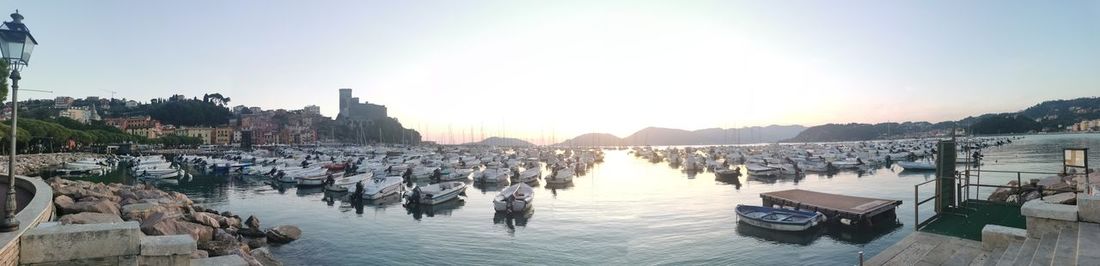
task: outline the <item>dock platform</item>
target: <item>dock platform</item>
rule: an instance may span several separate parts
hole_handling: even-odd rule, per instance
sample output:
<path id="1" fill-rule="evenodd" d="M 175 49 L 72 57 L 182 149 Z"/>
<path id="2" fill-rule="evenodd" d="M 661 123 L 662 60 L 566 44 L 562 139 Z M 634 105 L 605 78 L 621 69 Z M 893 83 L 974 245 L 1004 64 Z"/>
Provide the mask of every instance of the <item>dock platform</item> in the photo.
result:
<path id="1" fill-rule="evenodd" d="M 847 219 L 853 224 L 866 222 L 870 224 L 875 217 L 886 215 L 894 215 L 894 209 L 902 203 L 898 200 L 878 199 L 826 193 L 797 189 L 760 193 L 764 206 L 774 206 L 789 207 L 804 210 L 820 212 L 826 215 L 830 220 Z"/>

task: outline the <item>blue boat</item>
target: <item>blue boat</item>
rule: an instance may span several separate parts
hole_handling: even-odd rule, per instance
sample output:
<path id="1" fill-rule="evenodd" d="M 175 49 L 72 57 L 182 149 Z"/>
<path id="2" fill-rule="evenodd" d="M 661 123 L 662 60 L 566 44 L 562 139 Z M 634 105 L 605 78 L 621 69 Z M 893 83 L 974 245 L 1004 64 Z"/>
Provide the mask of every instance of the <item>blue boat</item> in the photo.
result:
<path id="1" fill-rule="evenodd" d="M 785 231 L 803 231 L 813 227 L 819 223 L 825 221 L 826 217 L 821 213 L 774 208 L 757 206 L 741 205 L 737 205 L 735 210 L 740 221 L 750 225 L 774 230 Z"/>

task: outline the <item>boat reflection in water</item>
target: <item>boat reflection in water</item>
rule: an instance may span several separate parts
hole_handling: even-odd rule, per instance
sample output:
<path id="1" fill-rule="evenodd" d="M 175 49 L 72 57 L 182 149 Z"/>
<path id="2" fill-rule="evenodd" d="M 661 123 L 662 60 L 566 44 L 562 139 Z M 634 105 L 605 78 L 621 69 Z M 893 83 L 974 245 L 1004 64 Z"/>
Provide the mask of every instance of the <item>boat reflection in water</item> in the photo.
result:
<path id="1" fill-rule="evenodd" d="M 525 227 L 532 216 L 534 212 L 534 208 L 530 208 L 523 212 L 514 212 L 510 213 L 502 212 L 495 212 L 493 219 L 494 224 L 501 224 L 508 228 L 509 232 L 513 232 L 517 226 L 521 227 Z"/>
<path id="2" fill-rule="evenodd" d="M 296 187 L 296 183 L 275 182 L 269 182 L 272 188 L 276 189 L 279 193 L 280 194 L 284 194 L 286 193 L 288 189 Z"/>
<path id="3" fill-rule="evenodd" d="M 508 186 L 508 182 L 495 183 L 477 182 L 473 182 L 473 186 L 477 189 L 483 194 L 488 194 L 491 192 L 500 192 L 503 188 Z M 497 193 L 493 193 L 494 195 Z"/>
<path id="4" fill-rule="evenodd" d="M 772 184 L 790 182 L 797 184 L 801 181 L 806 178 L 806 174 L 800 174 L 798 175 L 789 175 L 771 176 L 767 176 L 747 175 L 746 181 L 754 181 L 759 183 L 768 184 Z"/>
<path id="5" fill-rule="evenodd" d="M 307 196 L 315 194 L 322 193 L 325 191 L 323 186 L 316 186 L 312 187 L 298 187 L 296 190 L 296 194 L 299 196 Z"/>
<path id="6" fill-rule="evenodd" d="M 370 206 L 377 212 L 382 211 L 389 207 L 398 205 L 402 200 L 403 198 L 401 193 L 393 193 L 383 197 L 374 199 L 353 199 L 351 193 L 347 193 L 343 198 L 340 198 L 341 204 L 339 208 L 343 213 L 354 209 L 357 214 L 363 214 L 365 207 Z"/>
<path id="7" fill-rule="evenodd" d="M 869 243 L 874 240 L 900 229 L 903 225 L 897 220 L 889 220 L 885 219 L 879 223 L 872 226 L 851 226 L 834 223 L 829 223 L 817 226 L 804 231 L 797 232 L 779 231 L 766 229 L 739 222 L 737 223 L 736 231 L 739 235 L 776 243 L 806 246 L 811 245 L 822 236 L 825 236 L 836 241 L 848 244 L 860 245 Z"/>
<path id="8" fill-rule="evenodd" d="M 573 182 L 569 182 L 565 183 L 561 183 L 553 184 L 549 183 L 544 185 L 545 190 L 549 190 L 553 198 L 556 198 L 559 190 L 563 191 L 567 191 L 574 186 Z"/>
<path id="9" fill-rule="evenodd" d="M 433 217 L 437 215 L 449 216 L 453 211 L 462 207 L 465 205 L 465 200 L 460 198 L 455 198 L 455 199 L 433 205 L 425 204 L 406 204 L 405 207 L 408 214 L 412 215 L 415 220 L 420 221 L 424 216 Z"/>
<path id="10" fill-rule="evenodd" d="M 726 176 L 715 174 L 715 181 L 724 184 L 732 185 L 736 187 L 734 188 L 738 190 L 741 188 L 742 184 L 740 181 L 739 177 L 735 176 Z"/>
<path id="11" fill-rule="evenodd" d="M 335 202 L 338 199 L 343 202 L 345 202 L 347 197 L 349 193 L 345 191 L 346 192 L 341 192 L 327 191 L 327 190 L 323 192 L 322 202 L 323 200 L 329 206 L 334 206 Z"/>

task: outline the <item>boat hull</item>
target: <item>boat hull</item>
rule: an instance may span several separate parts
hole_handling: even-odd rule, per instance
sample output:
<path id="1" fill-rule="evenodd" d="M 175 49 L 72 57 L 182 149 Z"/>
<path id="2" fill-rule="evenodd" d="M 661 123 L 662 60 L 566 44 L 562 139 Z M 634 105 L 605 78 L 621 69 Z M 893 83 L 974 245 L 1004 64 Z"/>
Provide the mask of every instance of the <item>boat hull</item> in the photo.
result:
<path id="1" fill-rule="evenodd" d="M 804 231 L 817 225 L 819 222 L 824 221 L 824 216 L 818 213 L 752 206 L 738 205 L 735 211 L 738 217 L 738 221 L 750 225 L 773 230 L 782 231 Z M 778 220 L 772 220 L 768 217 L 792 217 L 798 219 L 791 219 L 788 221 L 782 219 Z"/>

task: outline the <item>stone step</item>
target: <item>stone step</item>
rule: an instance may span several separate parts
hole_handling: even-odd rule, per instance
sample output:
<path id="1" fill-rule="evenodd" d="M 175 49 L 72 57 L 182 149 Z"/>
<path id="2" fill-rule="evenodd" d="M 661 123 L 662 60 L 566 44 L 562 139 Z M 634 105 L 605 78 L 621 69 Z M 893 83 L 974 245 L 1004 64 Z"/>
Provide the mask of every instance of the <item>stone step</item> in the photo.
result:
<path id="1" fill-rule="evenodd" d="M 1028 238 L 1021 247 L 1016 257 L 1011 265 L 1016 266 L 1028 266 L 1031 262 L 1034 255 L 1039 245 L 1040 239 L 1038 238 Z"/>
<path id="2" fill-rule="evenodd" d="M 1060 266 L 1063 265 L 1074 265 L 1076 260 L 1078 236 L 1078 229 L 1070 228 L 1065 228 L 1060 231 L 1054 252 L 1052 260 L 1050 265 Z"/>
<path id="3" fill-rule="evenodd" d="M 1075 265 L 1100 265 L 1100 224 L 1081 222 L 1078 225 L 1078 237 L 1076 261 Z"/>
<path id="4" fill-rule="evenodd" d="M 971 265 L 995 266 L 1005 251 L 1004 247 L 998 248 L 988 252 L 988 254 L 980 264 L 973 264 Z"/>
<path id="5" fill-rule="evenodd" d="M 1006 248 L 1003 254 L 995 265 L 1000 266 L 1010 266 L 1013 262 L 1018 254 L 1024 242 L 1016 241 L 1012 241 Z"/>
<path id="6" fill-rule="evenodd" d="M 976 249 L 960 248 L 952 255 L 945 261 L 944 261 L 942 265 L 949 266 L 958 266 L 971 265 L 974 260 L 981 255 L 980 249 L 974 248 Z"/>
<path id="7" fill-rule="evenodd" d="M 1028 265 L 1039 266 L 1046 266 L 1051 265 L 1054 252 L 1059 237 L 1059 233 L 1053 232 L 1047 232 L 1040 240 L 1037 248 L 1032 259 Z"/>

